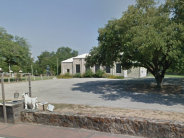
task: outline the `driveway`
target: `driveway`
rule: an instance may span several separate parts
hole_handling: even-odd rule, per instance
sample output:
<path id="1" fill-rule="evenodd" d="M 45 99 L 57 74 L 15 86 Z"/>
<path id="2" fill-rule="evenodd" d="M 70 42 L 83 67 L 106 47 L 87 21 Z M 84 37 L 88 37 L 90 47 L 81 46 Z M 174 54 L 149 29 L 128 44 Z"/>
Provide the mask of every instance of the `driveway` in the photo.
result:
<path id="1" fill-rule="evenodd" d="M 130 92 L 125 91 L 125 86 L 133 84 L 155 84 L 155 78 L 133 79 L 129 79 L 117 80 L 101 78 L 74 78 L 72 79 L 58 79 L 38 81 L 31 81 L 32 87 L 32 97 L 38 97 L 39 101 L 47 101 L 50 103 L 58 103 L 79 104 L 83 104 L 93 106 L 119 107 L 122 108 L 145 109 L 148 110 L 158 110 L 184 113 L 184 94 L 169 94 L 147 93 L 142 93 L 134 91 Z M 20 82 L 16 83 L 5 84 L 5 95 L 6 99 L 13 99 L 14 92 L 19 92 L 21 96 L 23 92 L 29 92 L 29 82 Z M 181 79 L 173 79 L 167 78 L 163 80 L 165 85 L 182 85 Z"/>

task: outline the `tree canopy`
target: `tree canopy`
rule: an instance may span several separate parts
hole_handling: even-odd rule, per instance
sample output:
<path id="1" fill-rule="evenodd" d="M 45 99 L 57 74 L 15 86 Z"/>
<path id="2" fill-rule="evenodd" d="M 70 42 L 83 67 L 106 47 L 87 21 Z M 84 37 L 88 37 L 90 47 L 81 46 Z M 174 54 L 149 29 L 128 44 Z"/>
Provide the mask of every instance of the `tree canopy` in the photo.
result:
<path id="1" fill-rule="evenodd" d="M 91 66 L 95 64 L 108 65 L 113 66 L 113 62 L 120 62 L 123 70 L 129 69 L 133 67 L 145 67 L 148 71 L 152 73 L 155 78 L 157 82 L 157 86 L 161 87 L 164 76 L 167 69 L 176 67 L 176 64 L 183 64 L 184 54 L 184 34 L 183 15 L 181 18 L 179 11 L 183 11 L 183 8 L 177 6 L 177 2 L 183 2 L 183 0 L 176 1 L 174 0 L 167 0 L 165 4 L 158 5 L 154 0 L 136 0 L 136 4 L 129 6 L 127 11 L 125 11 L 120 19 L 115 19 L 109 20 L 105 27 L 98 29 L 99 36 L 98 37 L 99 44 L 97 47 L 93 47 L 90 52 L 90 56 L 86 57 L 87 64 Z M 171 12 L 174 13 L 173 14 L 171 19 Z M 172 9 L 174 9 L 175 13 L 172 12 Z"/>
<path id="2" fill-rule="evenodd" d="M 8 34 L 4 28 L 0 27 L 0 57 L 1 59 L 0 66 L 2 66 L 4 71 L 5 71 L 9 72 L 8 65 L 8 64 L 15 65 L 19 66 L 20 69 L 20 67 L 26 71 L 27 71 L 26 66 L 31 62 L 31 58 L 30 47 L 31 47 L 25 38 L 17 36 L 15 36 L 15 37 L 10 34 Z"/>
<path id="3" fill-rule="evenodd" d="M 72 50 L 72 49 L 68 47 L 62 47 L 64 46 L 60 47 L 59 47 L 56 52 L 51 52 L 45 51 L 41 53 L 38 57 L 38 59 L 35 63 L 34 68 L 34 70 L 37 70 L 37 73 L 40 74 L 46 74 L 47 65 L 49 65 L 50 68 L 49 69 L 51 73 L 52 74 L 56 74 L 57 72 L 57 61 L 58 63 L 58 72 L 61 72 L 61 61 L 65 60 L 69 58 L 74 57 L 78 55 L 78 51 L 74 50 Z"/>

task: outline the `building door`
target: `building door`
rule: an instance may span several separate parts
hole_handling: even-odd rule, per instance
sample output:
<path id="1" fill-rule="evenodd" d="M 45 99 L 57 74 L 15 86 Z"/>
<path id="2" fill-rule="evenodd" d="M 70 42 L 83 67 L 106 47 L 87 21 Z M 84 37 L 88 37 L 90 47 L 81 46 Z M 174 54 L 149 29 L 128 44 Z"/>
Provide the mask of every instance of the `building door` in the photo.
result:
<path id="1" fill-rule="evenodd" d="M 116 64 L 116 73 L 121 73 L 121 64 Z"/>
<path id="2" fill-rule="evenodd" d="M 76 65 L 76 73 L 80 73 L 80 65 Z"/>
<path id="3" fill-rule="evenodd" d="M 106 73 L 110 73 L 110 66 L 106 66 Z"/>

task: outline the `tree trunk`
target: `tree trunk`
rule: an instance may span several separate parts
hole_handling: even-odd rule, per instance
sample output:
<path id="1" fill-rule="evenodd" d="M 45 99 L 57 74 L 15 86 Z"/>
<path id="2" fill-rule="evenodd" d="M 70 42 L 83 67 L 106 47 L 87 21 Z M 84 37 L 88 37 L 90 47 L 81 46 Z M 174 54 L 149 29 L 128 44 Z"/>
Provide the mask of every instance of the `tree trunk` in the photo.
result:
<path id="1" fill-rule="evenodd" d="M 157 87 L 160 88 L 162 88 L 163 81 L 164 77 L 161 75 L 159 74 L 155 76 L 155 79 L 157 83 Z"/>

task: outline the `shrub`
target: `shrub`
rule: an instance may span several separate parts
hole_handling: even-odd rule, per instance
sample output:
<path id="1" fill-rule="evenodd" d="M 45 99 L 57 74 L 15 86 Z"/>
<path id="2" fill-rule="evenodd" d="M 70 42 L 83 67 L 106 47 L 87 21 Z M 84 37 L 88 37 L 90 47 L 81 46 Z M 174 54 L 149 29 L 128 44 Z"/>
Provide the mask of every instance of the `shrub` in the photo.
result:
<path id="1" fill-rule="evenodd" d="M 74 78 L 81 78 L 81 73 L 76 73 L 74 76 Z"/>
<path id="2" fill-rule="evenodd" d="M 106 73 L 105 72 L 102 76 L 102 78 L 106 78 L 110 77 L 110 74 Z"/>
<path id="3" fill-rule="evenodd" d="M 87 69 L 85 73 L 84 72 L 83 77 L 88 78 L 94 77 L 93 76 L 94 74 L 91 69 Z"/>
<path id="4" fill-rule="evenodd" d="M 66 74 L 60 74 L 58 77 L 57 75 L 58 80 L 60 78 L 74 78 L 72 77 L 74 76 L 69 73 L 64 73 Z"/>
<path id="5" fill-rule="evenodd" d="M 95 75 L 95 77 L 99 78 L 103 77 L 101 76 L 106 72 L 100 69 L 98 70 L 97 71 Z"/>
<path id="6" fill-rule="evenodd" d="M 107 78 L 114 79 L 124 79 L 124 76 L 117 76 L 111 75 Z"/>

